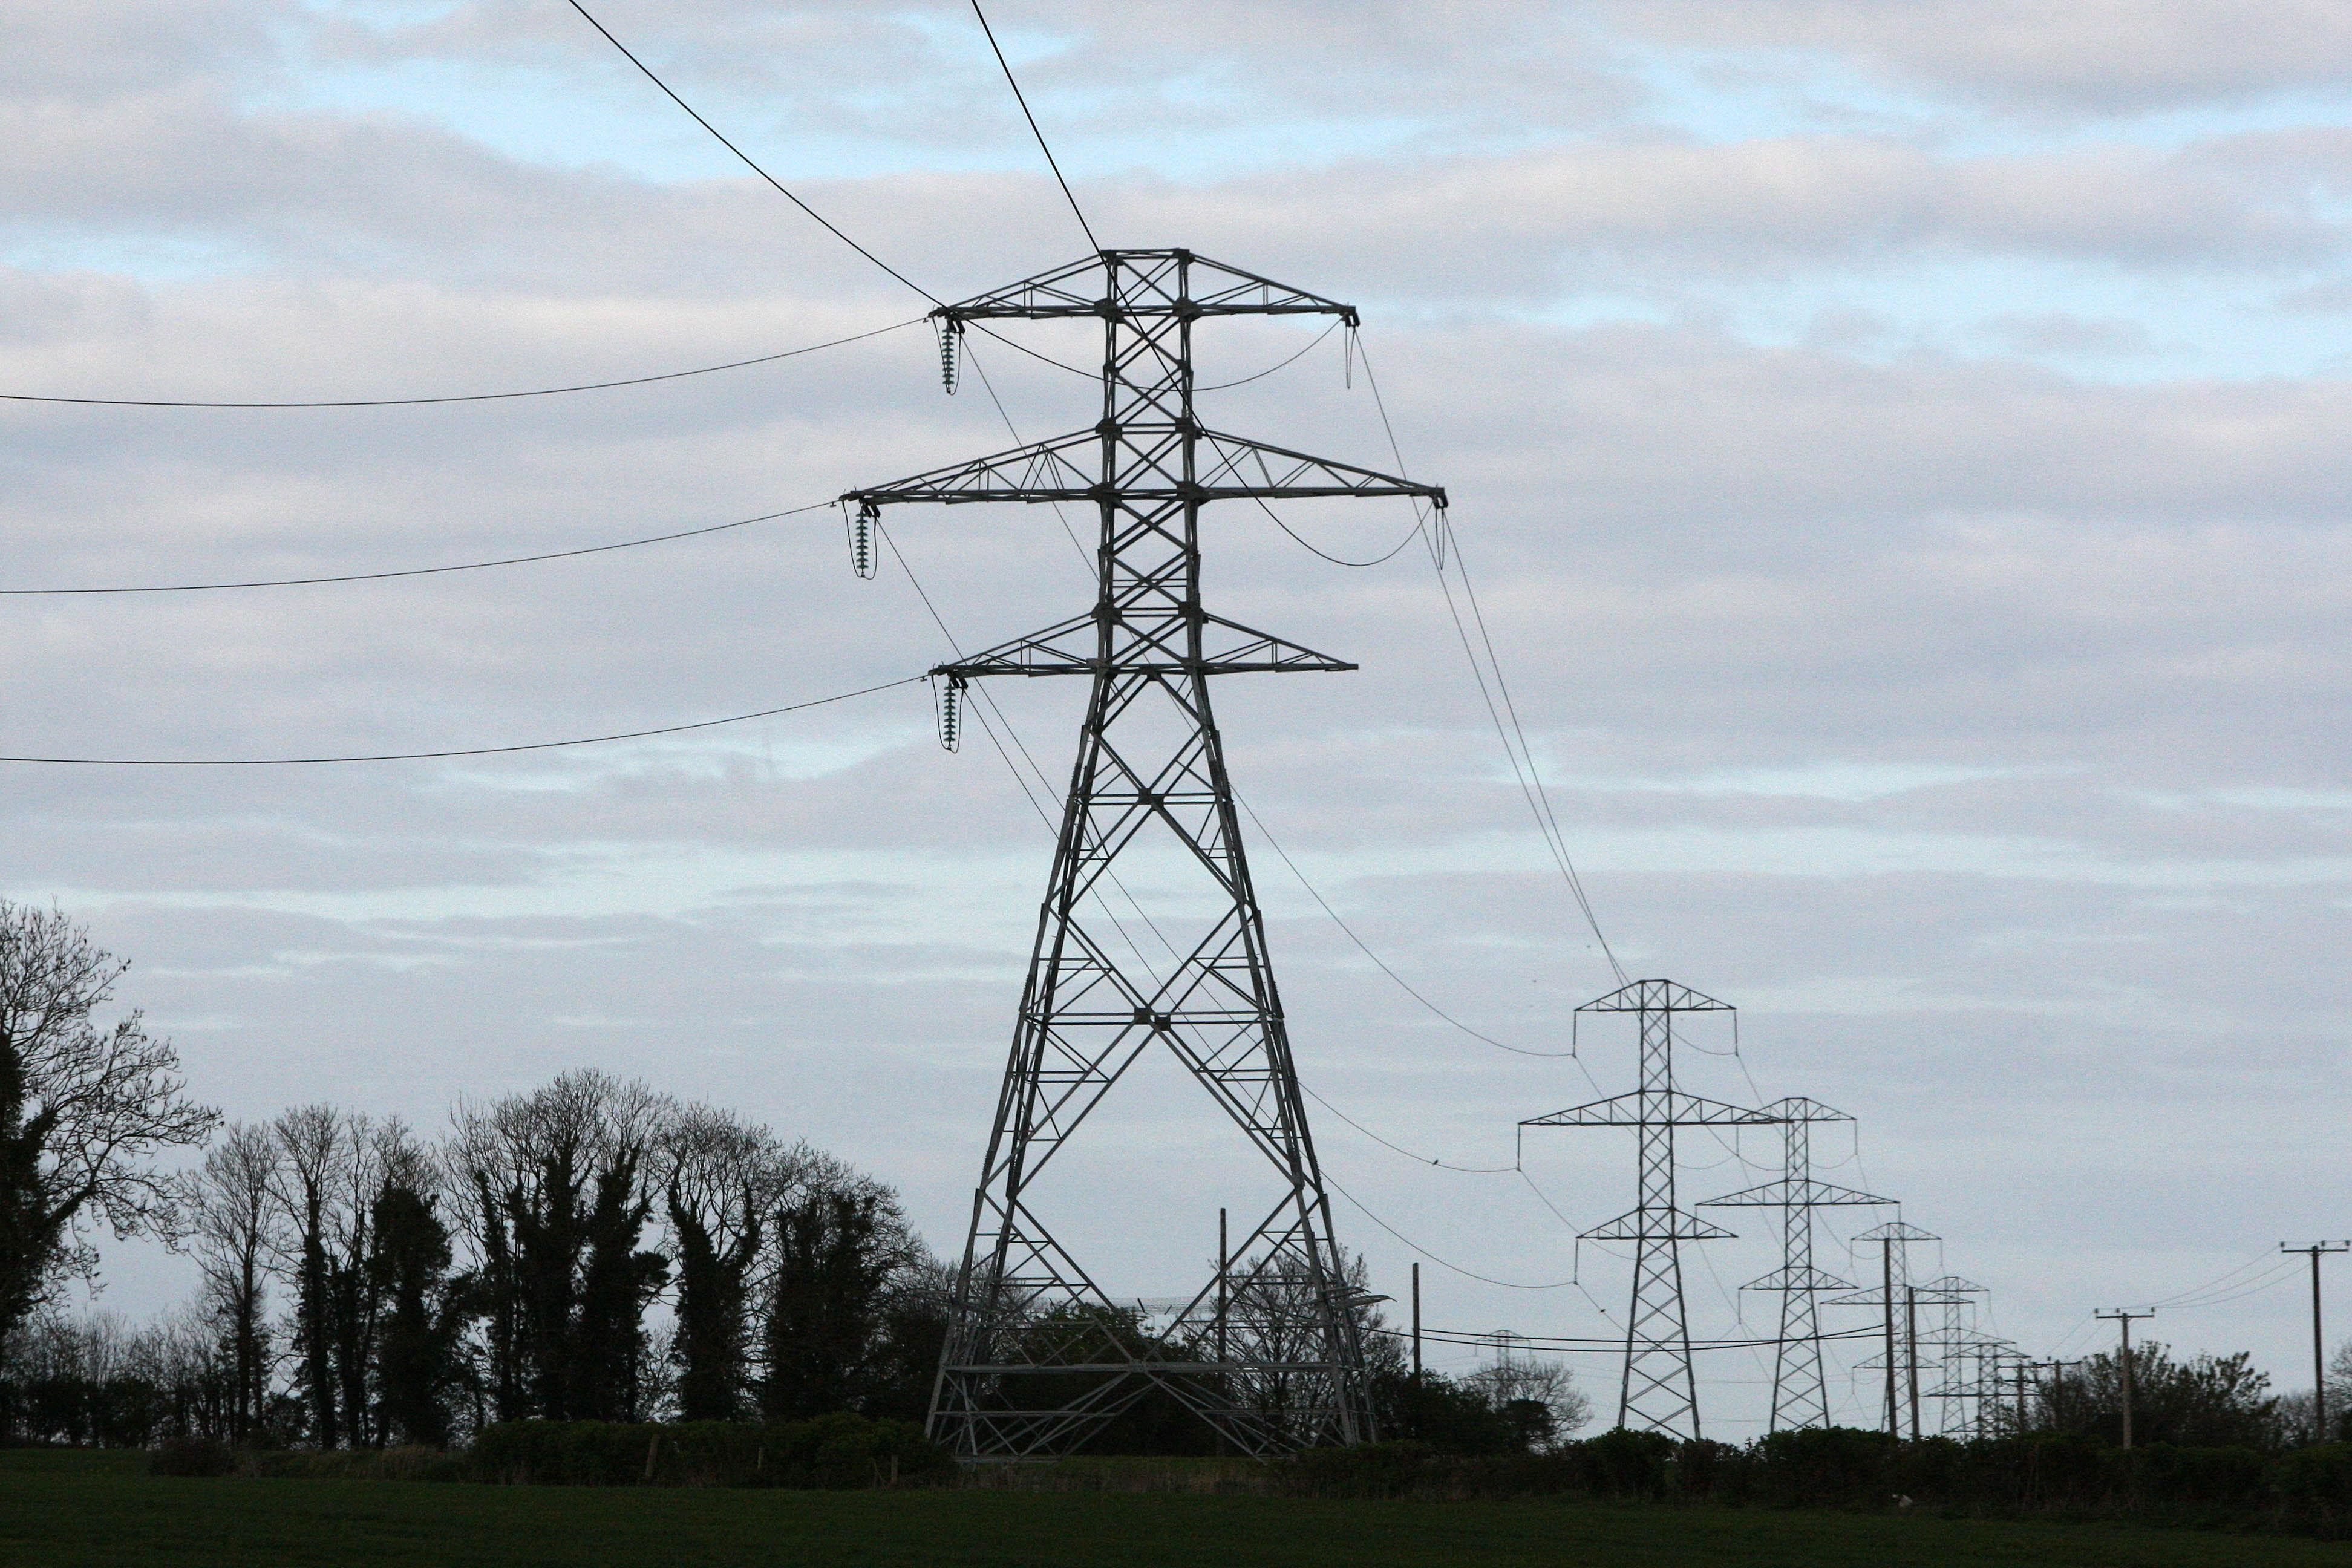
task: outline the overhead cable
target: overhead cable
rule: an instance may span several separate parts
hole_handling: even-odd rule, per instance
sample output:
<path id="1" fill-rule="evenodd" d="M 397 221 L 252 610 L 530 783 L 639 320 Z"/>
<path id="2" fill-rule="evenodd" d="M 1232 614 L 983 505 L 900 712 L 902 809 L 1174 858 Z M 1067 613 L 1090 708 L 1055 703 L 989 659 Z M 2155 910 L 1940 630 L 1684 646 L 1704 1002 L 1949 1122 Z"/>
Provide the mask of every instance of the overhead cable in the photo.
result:
<path id="1" fill-rule="evenodd" d="M 726 531 L 829 508 L 834 502 L 822 501 L 733 521 L 577 549 L 443 565 L 334 575 L 193 584 L 47 588 L 0 588 L 0 596 L 99 595 L 210 592 L 341 584 L 433 575 L 546 562 L 614 552 Z"/>
<path id="2" fill-rule="evenodd" d="M 1539 1284 L 1514 1282 L 1483 1275 L 1453 1263 L 1430 1251 L 1400 1232 L 1357 1199 L 1325 1171 L 1323 1177 L 1325 1184 L 1337 1192 L 1377 1226 L 1411 1250 L 1424 1258 L 1455 1274 L 1496 1287 L 1520 1290 L 1545 1291 L 1581 1287 L 1576 1279 Z"/>
<path id="3" fill-rule="evenodd" d="M 928 318 L 917 317 L 852 335 L 787 351 L 688 370 L 597 382 L 507 392 L 383 398 L 307 400 L 209 400 L 100 397 L 0 393 L 0 401 L 41 404 L 150 408 L 244 410 L 368 408 L 433 405 L 527 399 L 640 385 L 694 377 L 777 362 L 861 342 L 919 324 Z"/>
<path id="4" fill-rule="evenodd" d="M 1315 545 L 1294 530 L 1260 498 L 1253 497 L 1261 510 L 1291 540 L 1318 557 L 1335 565 L 1352 568 L 1367 568 L 1379 566 L 1392 559 L 1417 538 L 1423 537 L 1424 526 L 1419 520 L 1398 543 L 1384 553 L 1370 560 L 1353 560 L 1333 555 Z"/>
<path id="5" fill-rule="evenodd" d="M 1344 323 L 1336 319 L 1305 346 L 1280 361 L 1260 371 L 1230 381 L 1194 387 L 1195 394 L 1223 390 L 1249 384 L 1272 375 L 1290 366 L 1320 344 Z"/>
<path id="6" fill-rule="evenodd" d="M 1437 1158 L 1419 1154 L 1397 1144 L 1360 1123 L 1331 1103 L 1328 1099 L 1302 1081 L 1299 1088 L 1346 1124 L 1375 1142 L 1419 1165 L 1441 1169 L 1458 1173 L 1512 1173 L 1518 1168 L 1515 1165 L 1486 1167 L 1470 1167 L 1453 1164 Z"/>
<path id="7" fill-rule="evenodd" d="M 1545 842 L 1614 976 L 1623 984 L 1629 978 L 1605 936 L 1574 866 L 1516 710 L 1455 538 L 1443 512 L 1429 521 L 1433 558 L 1440 585 L 1486 704 Z M 1498 710 L 1445 576 L 1445 544 L 1453 542 L 1454 563 L 1503 701 Z M 1406 469 L 1398 438 L 1373 367 L 1359 334 L 1354 342 L 1383 431 L 1401 475 Z M 1512 734 L 1516 733 L 1519 749 L 1514 752 Z M 1424 516 L 1416 500 L 1416 516 Z"/>
<path id="8" fill-rule="evenodd" d="M 1573 1057 L 1575 1052 L 1540 1051 L 1512 1045 L 1470 1026 L 1443 1008 L 1412 985 L 1374 951 L 1311 882 L 1244 797 L 1236 794 L 1236 801 L 1256 826 L 1261 837 L 1288 868 L 1307 892 L 1356 947 L 1391 980 L 1424 1008 L 1457 1030 L 1486 1044 L 1516 1055 L 1544 1058 Z"/>
<path id="9" fill-rule="evenodd" d="M 1025 97 L 978 0 L 971 0 L 973 11 L 1073 213 L 1086 235 L 1091 248 L 1098 253 L 1103 249 L 1060 168 L 1057 160 L 1027 102 Z"/>
<path id="10" fill-rule="evenodd" d="M 946 302 L 858 242 L 778 180 L 682 98 L 577 0 L 566 2 L 667 97 L 751 171 L 808 216 L 891 278 L 944 310 Z M 973 323 L 979 330 L 1032 357 L 1071 373 L 1092 377 L 1093 374 L 1054 359 L 992 331 L 982 323 Z"/>
<path id="11" fill-rule="evenodd" d="M 577 0 L 567 0 L 581 16 L 652 83 L 747 167 L 803 213 L 869 262 L 938 307 L 944 302 L 858 242 L 779 181 L 690 105 Z"/>
<path id="12" fill-rule="evenodd" d="M 927 679 L 919 674 L 828 696 L 746 713 L 643 730 L 553 741 L 400 753 L 221 758 L 152 758 L 0 755 L 0 763 L 118 767 L 232 767 L 307 765 L 439 760 L 567 749 L 687 732 L 768 718 L 841 702 Z"/>

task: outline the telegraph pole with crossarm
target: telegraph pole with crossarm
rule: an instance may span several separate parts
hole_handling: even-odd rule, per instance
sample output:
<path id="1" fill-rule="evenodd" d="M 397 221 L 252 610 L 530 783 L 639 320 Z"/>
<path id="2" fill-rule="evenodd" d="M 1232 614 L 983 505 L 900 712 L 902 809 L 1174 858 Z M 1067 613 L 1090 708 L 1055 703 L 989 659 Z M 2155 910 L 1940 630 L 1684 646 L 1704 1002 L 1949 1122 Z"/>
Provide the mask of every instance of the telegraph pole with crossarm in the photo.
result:
<path id="1" fill-rule="evenodd" d="M 2321 1259 L 2327 1255 L 2352 1251 L 2352 1241 L 2320 1241 L 2301 1248 L 2280 1243 L 2281 1252 L 2306 1254 L 2310 1259 L 2315 1388 L 2314 1393 L 2314 1442 L 2327 1442 L 2326 1386 L 2322 1318 Z"/>

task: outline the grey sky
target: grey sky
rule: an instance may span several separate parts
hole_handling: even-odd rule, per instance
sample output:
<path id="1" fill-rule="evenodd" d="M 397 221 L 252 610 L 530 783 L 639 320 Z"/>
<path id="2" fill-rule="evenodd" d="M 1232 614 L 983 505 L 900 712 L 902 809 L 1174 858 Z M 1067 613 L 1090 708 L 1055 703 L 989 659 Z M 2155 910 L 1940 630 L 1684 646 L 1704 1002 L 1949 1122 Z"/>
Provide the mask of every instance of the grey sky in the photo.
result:
<path id="1" fill-rule="evenodd" d="M 2352 24 L 2329 5 L 1818 4 L 1001 5 L 997 22 L 1098 230 L 1110 244 L 1181 244 L 1358 303 L 1412 471 L 1444 483 L 1572 846 L 1620 954 L 1738 1004 L 1754 1079 L 1858 1113 L 1863 1184 L 1896 1194 L 2029 1346 L 2090 1344 L 2089 1309 L 2174 1295 L 2284 1239 L 2346 1234 L 2347 672 Z M 958 1241 L 1050 839 L 992 752 L 939 752 L 919 688 L 750 727 L 593 752 L 344 771 L 7 772 L 0 890 L 64 902 L 138 963 L 125 994 L 180 1041 L 198 1089 L 242 1117 L 321 1097 L 437 1125 L 448 1104 L 589 1064 L 737 1106 L 898 1181 L 935 1246 Z M 65 4 L 0 6 L 0 390 L 205 398 L 489 390 L 686 368 L 902 321 L 923 307 L 747 176 L 560 4 Z M 944 646 L 901 575 L 854 581 L 835 520 L 824 514 L 634 552 L 444 578 L 237 595 L 0 602 L 0 752 L 213 755 L 499 743 L 676 722 L 816 697 L 921 669 Z M 919 329 L 822 355 L 661 386 L 466 408 L 291 413 L 0 409 L 8 587 L 360 572 L 587 544 L 774 511 L 1007 442 L 977 385 L 948 400 Z M 1399 972 L 1467 1023 L 1547 1049 L 1608 975 L 1541 855 L 1420 552 L 1349 573 L 1235 512 L 1212 521 L 1216 608 L 1362 663 L 1356 675 L 1223 685 L 1239 786 L 1313 881 Z M 607 2 L 598 15 L 812 203 L 943 298 L 1064 261 L 1083 245 L 963 10 Z M 1508 1057 L 1447 1029 L 1370 967 L 1265 849 L 1257 868 L 1308 1085 L 1375 1133 L 1449 1163 L 1508 1163 L 1512 1121 L 1591 1095 L 1573 1064 Z M 1566 1278 L 1570 1235 L 1517 1178 L 1433 1172 L 1320 1116 L 1325 1162 L 1352 1197 L 1448 1263 L 1521 1282 Z M 1050 515 L 961 509 L 891 523 L 958 638 L 985 644 L 1079 608 L 1085 576 Z M 1110 1122 L 1159 1205 L 1111 1274 L 1142 1296 L 1176 1289 L 1213 1245 L 1202 1105 L 1170 1080 Z M 1362 381 L 1345 388 L 1336 337 L 1278 375 L 1214 396 L 1217 424 L 1371 465 L 1389 461 Z M 1578 1335 L 1608 1330 L 1579 1291 L 1502 1291 L 1428 1265 L 1433 1321 Z M 2285 1288 L 2151 1328 L 2301 1378 L 2297 1300 Z M 1630 1201 L 1632 1149 L 1557 1136 L 1528 1160 L 1548 1196 L 1584 1225 Z M 1089 421 L 1087 384 L 982 343 L 979 360 L 1029 436 Z M 1048 776 L 1066 766 L 1075 693 L 1023 689 L 1003 700 Z M 1335 552 L 1378 554 L 1410 519 L 1372 506 L 1290 518 Z M 1241 325 L 1209 341 L 1205 379 L 1261 370 L 1307 339 Z M 187 1287 L 178 1263 L 123 1255 L 113 1301 L 142 1311 Z M 1751 1430 L 1757 1370 L 1730 1361 L 1706 1393 L 1711 1427 Z M 1411 1253 L 1345 1204 L 1339 1226 L 1396 1294 Z M 1725 1286 L 1771 1266 L 1756 1223 L 1712 1262 Z M 1706 1267 L 1693 1268 L 1694 1317 L 1710 1333 L 1735 1326 Z M 1631 1082 L 1628 1043 L 1602 1033 L 1586 1060 L 1609 1089 Z M 1741 1167 L 1702 1140 L 1690 1190 L 1742 1185 Z M 1696 1088 L 1747 1098 L 1738 1063 L 1693 1057 Z M 1584 1282 L 1617 1312 L 1622 1266 L 1586 1251 Z"/>

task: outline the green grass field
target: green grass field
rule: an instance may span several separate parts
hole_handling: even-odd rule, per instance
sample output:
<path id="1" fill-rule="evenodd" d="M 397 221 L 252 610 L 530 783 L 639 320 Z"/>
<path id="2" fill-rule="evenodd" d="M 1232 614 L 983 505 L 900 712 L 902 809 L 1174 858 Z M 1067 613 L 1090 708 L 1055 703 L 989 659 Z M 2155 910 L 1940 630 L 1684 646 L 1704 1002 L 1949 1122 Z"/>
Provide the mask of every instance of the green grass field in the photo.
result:
<path id="1" fill-rule="evenodd" d="M 512 1488 L 413 1482 L 163 1479 L 145 1475 L 142 1456 L 0 1451 L 0 1563 L 43 1568 L 331 1568 L 367 1563 L 429 1568 L 1186 1568 L 1244 1564 L 1437 1568 L 1593 1563 L 1603 1568 L 1966 1568 L 2047 1564 L 2081 1568 L 2200 1568 L 2203 1564 L 2352 1565 L 2352 1546 L 2275 1536 L 2239 1536 L 2096 1523 L 2015 1522 L 1572 1502 L 1424 1503 L 983 1491 L 808 1492 Z"/>

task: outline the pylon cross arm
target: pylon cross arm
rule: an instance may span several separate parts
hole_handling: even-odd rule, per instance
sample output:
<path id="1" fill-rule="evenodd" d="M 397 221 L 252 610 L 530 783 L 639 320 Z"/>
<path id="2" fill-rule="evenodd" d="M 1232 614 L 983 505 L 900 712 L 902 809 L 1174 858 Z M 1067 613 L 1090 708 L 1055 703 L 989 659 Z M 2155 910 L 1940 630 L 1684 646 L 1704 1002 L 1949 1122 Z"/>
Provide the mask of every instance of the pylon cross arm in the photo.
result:
<path id="1" fill-rule="evenodd" d="M 1224 433 L 1199 430 L 1198 478 L 1186 480 L 1168 463 L 1142 463 L 1118 483 L 1104 480 L 1087 463 L 1100 454 L 1103 430 L 1090 427 L 889 482 L 846 491 L 838 499 L 870 512 L 886 504 L 1128 500 L 1209 501 L 1216 500 L 1418 497 L 1444 509 L 1448 500 L 1442 488 Z"/>
<path id="2" fill-rule="evenodd" d="M 996 675 L 1034 677 L 1094 674 L 1108 670 L 1128 673 L 1347 672 L 1358 666 L 1196 608 L 1177 616 L 1154 609 L 1129 617 L 1112 609 L 1089 613 L 982 652 L 935 667 L 930 675 L 961 680 Z M 1105 621 L 1126 635 L 1127 642 L 1106 661 L 1101 647 Z M 1204 633 L 1202 657 L 1195 660 L 1189 652 L 1187 632 L 1196 623 Z"/>
<path id="3" fill-rule="evenodd" d="M 1764 1206 L 1790 1207 L 1890 1205 L 1895 1200 L 1814 1180 L 1783 1178 L 1714 1198 L 1700 1200 L 1700 1206 Z"/>
<path id="4" fill-rule="evenodd" d="M 1108 297 L 1114 268 L 1120 280 L 1116 311 L 1129 318 L 1184 318 L 1255 314 L 1315 314 L 1337 316 L 1351 325 L 1357 321 L 1357 309 L 1182 249 L 1160 248 L 1106 250 L 931 312 L 934 320 L 957 321 L 1011 319 L 1042 320 L 1104 317 L 1113 307 Z"/>
<path id="5" fill-rule="evenodd" d="M 1777 1125 L 1779 1120 L 1768 1111 L 1735 1106 L 1674 1090 L 1625 1093 L 1521 1121 L 1523 1127 L 1591 1125 L 1608 1126 Z"/>

